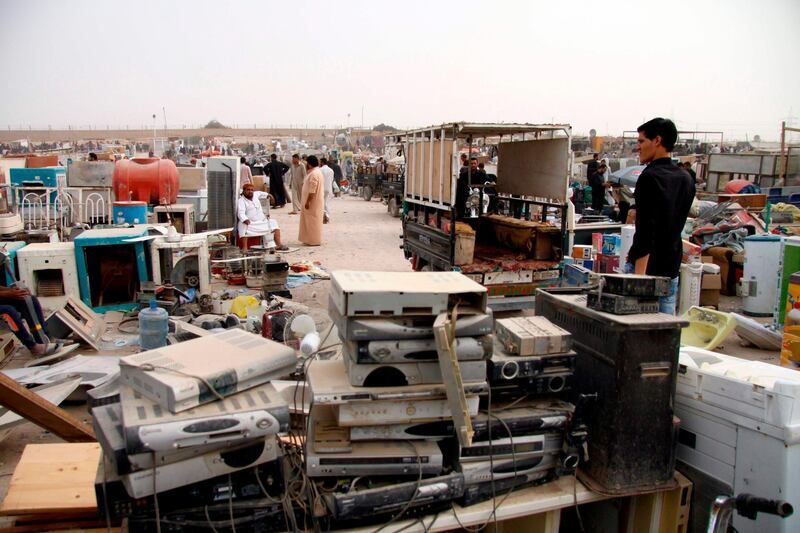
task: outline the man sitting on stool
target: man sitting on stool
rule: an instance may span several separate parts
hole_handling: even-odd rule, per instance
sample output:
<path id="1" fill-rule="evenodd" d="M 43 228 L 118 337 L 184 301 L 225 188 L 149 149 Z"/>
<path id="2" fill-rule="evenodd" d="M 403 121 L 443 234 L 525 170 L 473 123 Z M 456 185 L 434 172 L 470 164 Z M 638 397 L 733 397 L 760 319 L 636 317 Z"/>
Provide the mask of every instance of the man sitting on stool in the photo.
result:
<path id="1" fill-rule="evenodd" d="M 277 221 L 267 217 L 264 213 L 260 200 L 263 197 L 270 197 L 270 194 L 262 191 L 255 191 L 252 184 L 248 183 L 243 185 L 242 193 L 237 202 L 238 234 L 240 238 L 254 236 L 260 237 L 272 233 L 277 251 L 285 251 L 289 248 L 281 244 L 280 231 Z"/>

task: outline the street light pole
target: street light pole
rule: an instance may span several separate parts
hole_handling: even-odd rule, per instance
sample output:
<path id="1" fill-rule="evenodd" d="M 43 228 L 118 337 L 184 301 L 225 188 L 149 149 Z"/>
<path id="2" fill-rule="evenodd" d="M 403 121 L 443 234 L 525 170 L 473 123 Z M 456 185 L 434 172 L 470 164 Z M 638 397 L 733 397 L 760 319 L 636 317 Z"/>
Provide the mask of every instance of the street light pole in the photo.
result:
<path id="1" fill-rule="evenodd" d="M 156 129 L 156 114 L 152 114 L 153 122 L 153 139 L 152 152 L 155 157 L 156 145 L 156 134 L 157 136 Z"/>

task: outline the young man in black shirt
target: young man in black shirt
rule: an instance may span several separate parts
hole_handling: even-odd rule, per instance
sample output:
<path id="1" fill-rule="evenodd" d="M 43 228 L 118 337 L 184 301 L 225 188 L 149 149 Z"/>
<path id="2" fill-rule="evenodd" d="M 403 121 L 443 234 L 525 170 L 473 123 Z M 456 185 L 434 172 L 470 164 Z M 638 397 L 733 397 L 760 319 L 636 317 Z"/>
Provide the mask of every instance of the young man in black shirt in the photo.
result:
<path id="1" fill-rule="evenodd" d="M 682 252 L 681 233 L 695 194 L 695 184 L 687 172 L 673 163 L 669 156 L 677 139 L 677 129 L 671 120 L 656 117 L 637 128 L 640 163 L 648 165 L 638 178 L 634 193 L 636 214 L 636 230 L 627 261 L 632 265 L 635 273 L 669 277 L 672 281 L 670 295 L 661 299 L 660 306 L 663 313 L 674 314 Z"/>

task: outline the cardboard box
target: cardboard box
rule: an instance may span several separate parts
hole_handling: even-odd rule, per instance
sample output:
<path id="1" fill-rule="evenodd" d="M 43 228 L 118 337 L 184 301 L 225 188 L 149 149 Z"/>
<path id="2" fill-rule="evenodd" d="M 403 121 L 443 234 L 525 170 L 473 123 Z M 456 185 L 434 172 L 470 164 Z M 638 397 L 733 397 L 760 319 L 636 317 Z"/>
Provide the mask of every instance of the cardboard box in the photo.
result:
<path id="1" fill-rule="evenodd" d="M 722 286 L 722 280 L 720 274 L 709 274 L 705 273 L 702 275 L 701 290 L 714 289 L 719 290 Z"/>
<path id="2" fill-rule="evenodd" d="M 700 306 L 713 307 L 718 308 L 719 304 L 720 292 L 716 289 L 704 289 L 700 291 L 700 297 L 699 302 Z"/>
<path id="3" fill-rule="evenodd" d="M 621 252 L 621 234 L 604 234 L 602 244 L 602 249 L 601 253 L 606 256 L 618 256 Z"/>
<path id="4" fill-rule="evenodd" d="M 599 255 L 599 273 L 617 273 L 619 269 L 620 265 L 620 256 L 616 255 Z"/>
<path id="5" fill-rule="evenodd" d="M 255 190 L 262 191 L 267 191 L 269 187 L 265 187 L 265 181 L 264 176 L 252 176 L 252 182 L 255 189 Z"/>
<path id="6" fill-rule="evenodd" d="M 591 260 L 593 251 L 593 247 L 590 245 L 574 245 L 572 252 L 572 257 L 576 259 Z"/>
<path id="7" fill-rule="evenodd" d="M 496 337 L 506 351 L 512 354 L 522 356 L 557 354 L 567 352 L 571 347 L 571 334 L 543 317 L 535 316 L 531 317 L 519 317 L 503 319 L 498 319 L 495 324 Z"/>
<path id="8" fill-rule="evenodd" d="M 722 284 L 722 279 L 720 274 L 710 274 L 704 273 L 702 277 L 700 296 L 700 306 L 708 306 L 719 307 L 720 291 Z"/>

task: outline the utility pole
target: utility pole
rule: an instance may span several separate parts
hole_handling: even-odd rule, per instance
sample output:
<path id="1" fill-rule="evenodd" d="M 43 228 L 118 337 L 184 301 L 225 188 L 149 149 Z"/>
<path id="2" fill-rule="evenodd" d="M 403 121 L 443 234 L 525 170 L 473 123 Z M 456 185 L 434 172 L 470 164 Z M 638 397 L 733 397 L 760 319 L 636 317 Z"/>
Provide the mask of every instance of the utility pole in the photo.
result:
<path id="1" fill-rule="evenodd" d="M 153 124 L 153 141 L 152 150 L 151 150 L 155 157 L 156 143 L 156 134 L 157 136 L 156 129 L 156 114 L 152 114 Z"/>

